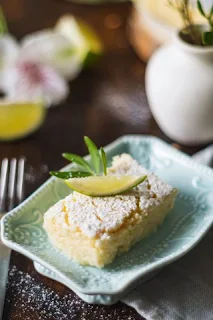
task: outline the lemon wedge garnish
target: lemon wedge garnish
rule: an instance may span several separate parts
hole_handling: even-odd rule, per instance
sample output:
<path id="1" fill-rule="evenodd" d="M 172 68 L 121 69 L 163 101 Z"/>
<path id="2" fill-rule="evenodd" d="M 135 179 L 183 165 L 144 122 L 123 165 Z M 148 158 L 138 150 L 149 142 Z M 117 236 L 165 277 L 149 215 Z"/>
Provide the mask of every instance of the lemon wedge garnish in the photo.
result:
<path id="1" fill-rule="evenodd" d="M 146 176 L 133 176 L 130 175 L 126 176 L 93 176 L 82 178 L 73 178 L 65 180 L 66 184 L 72 189 L 82 194 L 95 197 L 96 196 L 111 196 L 123 193 L 124 192 L 135 187 L 141 183 L 146 179 Z"/>
<path id="2" fill-rule="evenodd" d="M 12 102 L 0 100 L 0 140 L 13 140 L 18 139 L 27 135 L 31 133 L 37 129 L 41 125 L 45 118 L 46 110 L 42 103 L 24 102 Z"/>

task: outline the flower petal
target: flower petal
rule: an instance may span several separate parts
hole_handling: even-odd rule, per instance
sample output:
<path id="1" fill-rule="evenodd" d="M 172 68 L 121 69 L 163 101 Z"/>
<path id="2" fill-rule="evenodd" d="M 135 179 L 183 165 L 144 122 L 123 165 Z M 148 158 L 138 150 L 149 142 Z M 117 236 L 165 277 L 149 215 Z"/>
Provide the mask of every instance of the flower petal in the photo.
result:
<path id="1" fill-rule="evenodd" d="M 20 48 L 18 43 L 15 38 L 10 35 L 3 35 L 1 36 L 0 37 L 0 69 L 10 66 L 10 65 L 15 63 L 18 57 Z"/>
<path id="2" fill-rule="evenodd" d="M 44 65 L 40 63 L 36 63 L 27 61 L 21 61 L 16 66 L 7 70 L 5 78 L 5 85 L 4 89 L 8 96 L 10 98 L 14 100 L 28 100 L 35 101 L 42 100 L 48 106 L 57 104 L 66 98 L 69 92 L 68 86 L 65 80 L 59 75 L 50 66 Z"/>
<path id="3" fill-rule="evenodd" d="M 0 73 L 0 90 L 5 93 L 5 94 L 9 96 L 13 96 L 14 94 L 16 84 L 17 80 L 17 75 L 18 77 L 17 71 L 15 67 L 9 67 L 5 69 Z"/>
<path id="4" fill-rule="evenodd" d="M 37 62 L 41 62 L 49 65 L 55 69 L 60 75 L 70 80 L 74 78 L 78 75 L 82 68 L 82 63 L 78 53 L 72 46 L 67 38 L 61 34 L 52 30 L 42 30 L 44 31 L 37 32 L 27 36 L 23 39 L 21 49 L 21 57 L 26 60 L 26 59 Z"/>
<path id="5" fill-rule="evenodd" d="M 59 103 L 67 97 L 69 93 L 69 88 L 66 81 L 51 68 L 47 66 L 43 66 L 42 70 L 45 80 L 43 88 L 43 92 L 45 97 L 46 97 L 46 100 L 49 100 L 51 104 L 57 104 Z"/>
<path id="6" fill-rule="evenodd" d="M 15 64 L 17 60 L 19 53 L 19 46 L 17 41 L 10 35 L 3 35 L 1 36 L 0 37 L 0 90 L 5 90 L 3 89 L 4 85 L 5 77 L 6 76 L 5 71 L 8 67 L 9 68 Z"/>
<path id="7" fill-rule="evenodd" d="M 76 19 L 71 15 L 63 15 L 57 22 L 55 28 L 56 31 L 63 35 L 72 43 L 74 47 L 81 48 L 87 47 L 87 43 L 86 43 L 85 39 L 80 31 L 80 30 L 77 23 L 76 24 Z"/>

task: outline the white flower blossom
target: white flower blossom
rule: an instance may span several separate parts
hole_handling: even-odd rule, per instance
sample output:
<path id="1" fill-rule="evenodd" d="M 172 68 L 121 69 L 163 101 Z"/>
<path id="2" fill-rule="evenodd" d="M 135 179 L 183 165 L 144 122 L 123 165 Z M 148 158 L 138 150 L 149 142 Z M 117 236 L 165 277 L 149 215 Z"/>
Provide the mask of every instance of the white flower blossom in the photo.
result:
<path id="1" fill-rule="evenodd" d="M 26 58 L 32 61 L 39 62 L 50 65 L 53 68 L 62 76 L 68 80 L 74 79 L 80 72 L 82 68 L 82 60 L 77 50 L 76 49 L 65 36 L 53 30 L 43 30 L 29 35 L 24 38 L 21 43 L 21 57 Z"/>
<path id="2" fill-rule="evenodd" d="M 4 34 L 6 35 L 0 35 L 0 90 L 4 91 L 4 83 L 3 78 L 4 80 L 4 75 L 8 68 L 11 68 L 16 62 L 18 58 L 19 54 L 19 45 L 15 38 L 10 35 Z"/>
<path id="3" fill-rule="evenodd" d="M 67 83 L 60 75 L 56 73 L 54 69 L 49 66 L 39 62 L 26 61 L 22 60 L 17 63 L 15 67 L 8 69 L 5 73 L 5 90 L 7 94 L 8 98 L 15 100 L 24 100 L 37 101 L 39 100 L 44 101 L 45 105 L 49 106 L 59 103 L 67 97 L 69 90 Z"/>

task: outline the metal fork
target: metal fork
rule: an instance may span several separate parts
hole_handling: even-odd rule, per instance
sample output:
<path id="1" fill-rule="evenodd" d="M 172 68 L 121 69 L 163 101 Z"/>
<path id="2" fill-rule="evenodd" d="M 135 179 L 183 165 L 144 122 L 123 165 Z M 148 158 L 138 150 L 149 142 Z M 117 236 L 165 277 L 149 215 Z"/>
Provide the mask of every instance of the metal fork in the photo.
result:
<path id="1" fill-rule="evenodd" d="M 11 210 L 18 204 L 22 201 L 24 193 L 24 176 L 25 158 L 21 156 L 18 160 L 14 158 L 9 161 L 7 158 L 3 159 L 1 164 L 0 187 L 0 219 L 6 212 Z M 11 250 L 3 245 L 1 242 L 1 236 L 0 238 L 0 319 L 2 319 L 3 309 L 5 297 L 5 293 L 9 267 L 10 255 Z"/>

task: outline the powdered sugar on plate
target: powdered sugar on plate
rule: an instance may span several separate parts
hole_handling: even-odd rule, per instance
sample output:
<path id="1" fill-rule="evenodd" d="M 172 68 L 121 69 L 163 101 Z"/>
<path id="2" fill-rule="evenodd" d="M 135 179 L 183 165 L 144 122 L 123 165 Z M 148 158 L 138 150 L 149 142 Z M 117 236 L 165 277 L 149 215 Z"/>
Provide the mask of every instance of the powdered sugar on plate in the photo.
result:
<path id="1" fill-rule="evenodd" d="M 136 312 L 120 303 L 110 307 L 106 307 L 95 305 L 91 305 L 84 302 L 71 291 L 64 295 L 58 293 L 47 287 L 29 274 L 19 270 L 16 266 L 12 266 L 9 272 L 6 300 L 6 310 L 10 309 L 12 304 L 15 311 L 11 319 L 17 319 L 30 320 L 34 319 L 39 320 L 65 320 L 63 319 L 72 320 L 119 320 L 138 320 L 142 318 L 136 314 Z"/>

